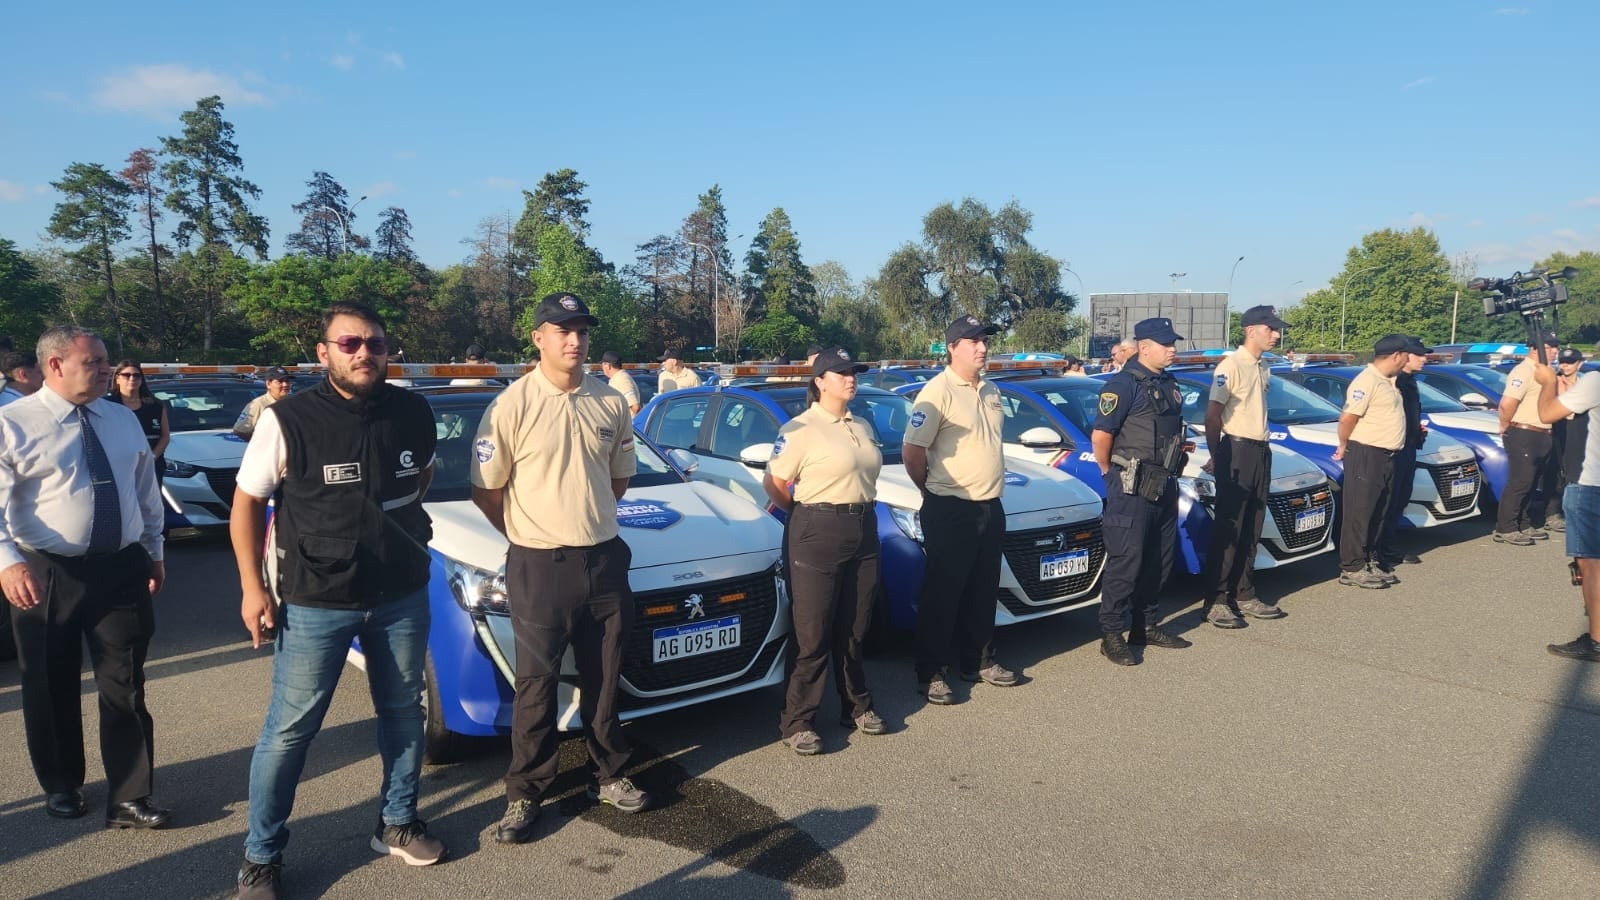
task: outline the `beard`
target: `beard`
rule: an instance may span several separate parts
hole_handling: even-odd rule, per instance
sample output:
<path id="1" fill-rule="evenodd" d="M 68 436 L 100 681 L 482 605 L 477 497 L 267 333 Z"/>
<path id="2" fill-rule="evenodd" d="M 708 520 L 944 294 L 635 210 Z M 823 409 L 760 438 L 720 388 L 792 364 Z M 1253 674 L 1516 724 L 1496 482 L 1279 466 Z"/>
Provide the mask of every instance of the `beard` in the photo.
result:
<path id="1" fill-rule="evenodd" d="M 353 366 L 344 368 L 329 367 L 328 376 L 334 385 L 342 391 L 354 397 L 365 399 L 369 399 L 377 393 L 385 383 L 387 367 L 373 362 L 372 364 L 376 378 L 369 382 L 356 379 L 357 371 Z"/>

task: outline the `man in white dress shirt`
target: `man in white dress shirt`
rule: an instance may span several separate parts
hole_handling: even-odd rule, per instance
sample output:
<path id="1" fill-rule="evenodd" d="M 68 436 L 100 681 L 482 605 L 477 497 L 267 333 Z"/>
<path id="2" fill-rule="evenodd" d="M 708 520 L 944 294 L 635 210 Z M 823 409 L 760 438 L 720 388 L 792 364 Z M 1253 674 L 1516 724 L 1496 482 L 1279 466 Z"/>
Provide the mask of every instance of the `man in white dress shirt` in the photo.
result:
<path id="1" fill-rule="evenodd" d="M 154 828 L 166 823 L 171 813 L 150 803 L 153 779 L 153 729 L 145 702 L 144 665 L 154 626 L 151 598 L 164 584 L 163 513 L 150 447 L 132 411 L 105 399 L 112 371 L 103 342 L 92 333 L 75 326 L 57 326 L 41 335 L 36 349 L 44 374 L 43 388 L 0 409 L 0 587 L 13 607 L 12 622 L 18 650 L 26 740 L 35 773 L 46 794 L 46 813 L 75 819 L 87 810 L 81 791 L 85 776 L 80 699 L 81 647 L 88 645 L 99 695 L 101 752 L 108 784 L 106 827 Z"/>

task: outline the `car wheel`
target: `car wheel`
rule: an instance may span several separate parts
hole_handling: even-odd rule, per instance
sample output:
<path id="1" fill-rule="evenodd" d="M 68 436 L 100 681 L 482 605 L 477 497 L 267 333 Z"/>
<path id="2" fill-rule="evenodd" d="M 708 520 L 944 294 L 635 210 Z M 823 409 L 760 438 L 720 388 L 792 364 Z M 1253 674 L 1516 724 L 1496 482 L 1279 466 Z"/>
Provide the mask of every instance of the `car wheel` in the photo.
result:
<path id="1" fill-rule="evenodd" d="M 445 726 L 437 680 L 431 654 L 425 660 L 425 680 L 422 700 L 425 722 L 423 760 L 427 765 L 440 765 L 454 762 L 460 757 L 462 736 L 451 731 Z"/>

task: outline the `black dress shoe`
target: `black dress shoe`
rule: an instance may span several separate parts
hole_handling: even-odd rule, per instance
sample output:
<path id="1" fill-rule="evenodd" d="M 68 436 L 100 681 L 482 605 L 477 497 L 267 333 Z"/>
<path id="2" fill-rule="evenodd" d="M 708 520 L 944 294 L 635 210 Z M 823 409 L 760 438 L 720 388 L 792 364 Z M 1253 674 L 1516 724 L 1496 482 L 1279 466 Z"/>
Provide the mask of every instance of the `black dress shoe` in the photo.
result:
<path id="1" fill-rule="evenodd" d="M 81 817 L 86 814 L 86 805 L 80 790 L 74 790 L 67 792 L 52 793 L 47 796 L 45 807 L 47 814 L 53 817 L 69 819 Z"/>
<path id="2" fill-rule="evenodd" d="M 108 810 L 106 820 L 106 828 L 128 828 L 149 829 L 158 828 L 167 823 L 171 816 L 171 811 L 155 806 L 145 797 L 136 800 L 113 804 Z"/>
<path id="3" fill-rule="evenodd" d="M 1168 649 L 1184 649 L 1193 645 L 1191 641 L 1170 633 L 1155 625 L 1146 625 L 1142 636 L 1136 632 L 1130 634 L 1129 644 L 1140 644 Z"/>
<path id="4" fill-rule="evenodd" d="M 1112 663 L 1123 666 L 1133 666 L 1139 664 L 1128 644 L 1120 632 L 1112 632 L 1103 635 L 1100 651 Z"/>

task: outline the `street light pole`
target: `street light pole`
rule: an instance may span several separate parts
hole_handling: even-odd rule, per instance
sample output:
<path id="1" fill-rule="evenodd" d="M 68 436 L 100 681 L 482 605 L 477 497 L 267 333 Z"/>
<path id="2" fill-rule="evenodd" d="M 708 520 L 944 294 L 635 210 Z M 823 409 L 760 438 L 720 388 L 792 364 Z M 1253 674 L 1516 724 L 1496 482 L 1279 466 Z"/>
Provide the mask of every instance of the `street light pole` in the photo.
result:
<path id="1" fill-rule="evenodd" d="M 1245 258 L 1242 254 L 1234 263 L 1230 271 L 1230 275 L 1228 281 L 1228 293 L 1231 303 L 1231 290 L 1235 272 L 1239 263 Z"/>
<path id="2" fill-rule="evenodd" d="M 336 209 L 330 206 L 323 205 L 318 208 L 333 213 L 340 222 L 343 239 L 342 247 L 344 253 L 350 252 L 351 233 L 346 218 Z M 356 207 L 367 199 L 367 195 L 363 195 L 348 209 L 352 218 Z"/>
<path id="3" fill-rule="evenodd" d="M 1342 353 L 1345 349 L 1346 309 L 1350 283 L 1362 274 L 1384 268 L 1390 263 L 1380 263 L 1358 271 L 1347 278 L 1342 294 L 1341 305 L 1341 329 L 1339 349 Z"/>
<path id="4" fill-rule="evenodd" d="M 714 331 L 713 353 L 715 357 L 720 350 L 720 264 L 716 254 L 707 245 L 686 239 L 680 238 L 683 243 L 703 249 L 712 260 L 714 267 L 714 295 L 713 299 Z"/>
<path id="5" fill-rule="evenodd" d="M 1087 350 L 1089 335 L 1089 319 L 1087 314 L 1083 317 L 1085 322 L 1085 327 L 1083 331 L 1080 352 L 1087 356 Z M 1078 282 L 1080 289 L 1080 298 L 1085 294 L 1085 289 L 1081 277 L 1069 267 L 1063 267 L 1063 271 L 1073 276 Z"/>

